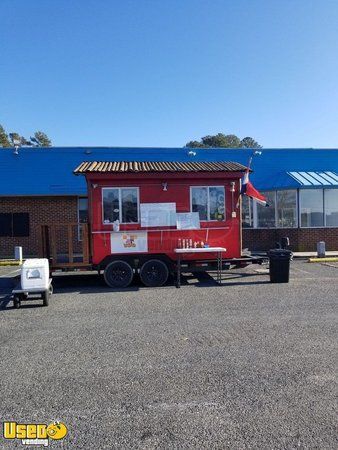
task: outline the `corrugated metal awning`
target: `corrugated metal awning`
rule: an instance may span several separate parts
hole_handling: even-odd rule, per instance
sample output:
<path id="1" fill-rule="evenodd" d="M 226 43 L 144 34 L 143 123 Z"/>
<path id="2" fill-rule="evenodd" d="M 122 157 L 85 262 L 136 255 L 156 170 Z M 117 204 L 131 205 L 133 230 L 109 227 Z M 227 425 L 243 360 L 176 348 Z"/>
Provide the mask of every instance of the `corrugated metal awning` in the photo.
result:
<path id="1" fill-rule="evenodd" d="M 299 172 L 288 172 L 288 174 L 298 182 L 302 186 L 338 186 L 338 175 L 335 173 L 330 171 L 322 172 L 309 172 L 301 171 Z"/>
<path id="2" fill-rule="evenodd" d="M 93 161 L 89 162 L 85 161 L 80 164 L 74 171 L 75 174 L 96 173 L 107 173 L 130 172 L 134 173 L 141 172 L 209 172 L 244 172 L 247 168 L 240 163 L 223 161 L 215 162 L 165 162 L 161 161 L 157 162 L 151 161 L 142 162 L 136 161 Z"/>

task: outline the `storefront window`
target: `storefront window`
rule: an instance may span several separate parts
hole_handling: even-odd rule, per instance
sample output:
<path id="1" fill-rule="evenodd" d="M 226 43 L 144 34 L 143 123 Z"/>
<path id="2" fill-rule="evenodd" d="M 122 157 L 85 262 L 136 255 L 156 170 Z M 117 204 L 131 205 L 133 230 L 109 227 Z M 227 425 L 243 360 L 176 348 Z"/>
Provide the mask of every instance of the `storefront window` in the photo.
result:
<path id="1" fill-rule="evenodd" d="M 290 228 L 297 227 L 297 190 L 285 190 L 283 191 L 277 191 L 277 228 Z"/>
<path id="2" fill-rule="evenodd" d="M 300 203 L 301 223 L 301 227 L 320 227 L 324 225 L 323 202 L 323 193 L 322 189 L 300 189 Z"/>
<path id="3" fill-rule="evenodd" d="M 86 198 L 79 198 L 78 201 L 78 219 L 79 223 L 87 223 L 88 221 L 88 199 Z"/>
<path id="4" fill-rule="evenodd" d="M 338 227 L 338 189 L 326 189 L 324 193 L 325 201 L 325 222 L 326 226 L 331 227 Z"/>
<path id="5" fill-rule="evenodd" d="M 264 206 L 258 203 L 257 204 L 257 228 L 271 228 L 276 227 L 276 216 L 275 218 L 276 210 L 276 191 L 267 191 L 262 193 L 266 198 L 269 206 Z"/>
<path id="6" fill-rule="evenodd" d="M 201 221 L 205 221 L 224 220 L 225 216 L 225 192 L 224 187 L 215 187 L 191 187 L 191 208 L 192 212 L 198 212 Z"/>
<path id="7" fill-rule="evenodd" d="M 253 220 L 252 205 L 253 203 L 251 198 L 243 194 L 242 199 L 242 224 L 244 228 L 252 228 L 253 226 Z"/>
<path id="8" fill-rule="evenodd" d="M 102 188 L 103 208 L 103 219 L 104 223 L 112 223 L 116 220 L 118 220 L 122 223 L 133 223 L 138 222 L 138 192 L 137 188 Z"/>

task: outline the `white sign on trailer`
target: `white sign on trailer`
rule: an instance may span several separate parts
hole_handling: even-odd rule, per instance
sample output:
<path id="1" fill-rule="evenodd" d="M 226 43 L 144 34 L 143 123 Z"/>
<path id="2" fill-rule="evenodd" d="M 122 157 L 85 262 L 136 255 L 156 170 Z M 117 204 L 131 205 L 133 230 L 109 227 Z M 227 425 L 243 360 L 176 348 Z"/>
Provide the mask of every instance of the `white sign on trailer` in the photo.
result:
<path id="1" fill-rule="evenodd" d="M 148 247 L 147 232 L 111 232 L 111 253 L 123 253 L 148 252 Z"/>
<path id="2" fill-rule="evenodd" d="M 192 212 L 190 213 L 178 213 L 177 216 L 177 229 L 180 230 L 200 229 L 200 224 L 199 213 L 197 212 Z"/>
<path id="3" fill-rule="evenodd" d="M 141 223 L 141 227 L 147 227 L 170 226 L 176 226 L 176 203 L 140 203 Z"/>

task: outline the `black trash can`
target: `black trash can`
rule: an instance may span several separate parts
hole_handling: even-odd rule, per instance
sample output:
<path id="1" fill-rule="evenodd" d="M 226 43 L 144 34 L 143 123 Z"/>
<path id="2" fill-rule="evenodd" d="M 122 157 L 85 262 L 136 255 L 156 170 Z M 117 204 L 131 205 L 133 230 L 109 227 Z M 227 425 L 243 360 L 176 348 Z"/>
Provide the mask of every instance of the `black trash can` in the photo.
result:
<path id="1" fill-rule="evenodd" d="M 282 249 L 273 249 L 268 252 L 269 262 L 270 282 L 275 283 L 288 283 L 289 281 L 290 261 L 292 257 L 292 253 L 290 250 Z"/>

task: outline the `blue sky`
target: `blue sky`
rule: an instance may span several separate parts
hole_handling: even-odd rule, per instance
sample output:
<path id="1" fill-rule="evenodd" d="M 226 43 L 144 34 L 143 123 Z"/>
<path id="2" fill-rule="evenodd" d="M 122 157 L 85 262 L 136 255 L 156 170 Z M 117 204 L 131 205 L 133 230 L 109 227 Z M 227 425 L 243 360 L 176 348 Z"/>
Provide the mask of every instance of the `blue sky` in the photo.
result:
<path id="1" fill-rule="evenodd" d="M 165 146 L 182 146 L 189 140 L 220 132 L 254 136 L 264 147 L 338 147 L 338 1 L 333 0 L 0 0 L 0 123 L 9 131 L 17 131 L 28 137 L 34 130 L 42 129 L 52 138 L 54 145 Z"/>

